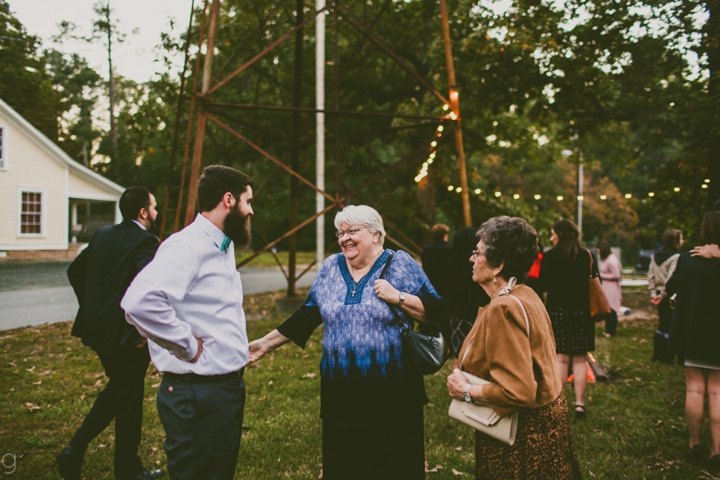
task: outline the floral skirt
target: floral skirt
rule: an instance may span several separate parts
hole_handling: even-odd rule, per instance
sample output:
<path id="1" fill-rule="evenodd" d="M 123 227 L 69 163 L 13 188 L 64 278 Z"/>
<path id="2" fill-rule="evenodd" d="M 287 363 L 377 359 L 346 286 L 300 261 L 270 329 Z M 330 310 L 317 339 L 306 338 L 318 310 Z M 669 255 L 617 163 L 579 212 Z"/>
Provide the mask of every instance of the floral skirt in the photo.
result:
<path id="1" fill-rule="evenodd" d="M 520 410 L 516 440 L 513 446 L 508 445 L 476 431 L 476 479 L 519 480 L 544 479 L 565 480 L 582 479 L 578 458 L 574 447 L 568 414 L 568 408 L 565 396 L 562 391 L 557 399 L 549 404 L 538 408 Z"/>

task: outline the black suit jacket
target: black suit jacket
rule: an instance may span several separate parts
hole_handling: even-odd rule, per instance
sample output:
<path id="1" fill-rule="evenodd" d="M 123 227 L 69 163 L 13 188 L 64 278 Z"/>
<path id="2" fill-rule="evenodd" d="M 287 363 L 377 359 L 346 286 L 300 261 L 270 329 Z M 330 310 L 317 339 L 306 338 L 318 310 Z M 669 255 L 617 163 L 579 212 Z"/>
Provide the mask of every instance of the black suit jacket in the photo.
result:
<path id="1" fill-rule="evenodd" d="M 127 323 L 120 303 L 128 287 L 138 272 L 153 259 L 159 243 L 155 236 L 129 220 L 119 224 L 102 228 L 93 235 L 88 246 L 75 260 L 68 269 L 68 277 L 78 299 L 79 308 L 71 334 L 82 339 L 82 342 L 100 354 L 110 355 L 118 353 L 122 349 L 135 347 L 143 339 L 134 326 Z"/>

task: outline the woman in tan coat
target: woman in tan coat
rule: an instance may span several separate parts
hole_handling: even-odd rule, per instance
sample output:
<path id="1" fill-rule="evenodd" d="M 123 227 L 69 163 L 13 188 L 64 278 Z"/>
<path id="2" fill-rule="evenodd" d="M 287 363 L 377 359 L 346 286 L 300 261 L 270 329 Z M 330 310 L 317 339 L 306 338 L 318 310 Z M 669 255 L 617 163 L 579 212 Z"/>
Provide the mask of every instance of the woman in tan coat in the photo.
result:
<path id="1" fill-rule="evenodd" d="M 504 216 L 490 219 L 482 225 L 477 235 L 479 242 L 470 260 L 473 264 L 473 278 L 491 297 L 490 305 L 479 309 L 478 317 L 461 350 L 454 370 L 447 383 L 450 396 L 456 399 L 489 405 L 500 417 L 519 411 L 519 422 L 514 445 L 510 446 L 476 431 L 476 479 L 580 479 L 581 475 L 569 422 L 567 401 L 561 387 L 551 323 L 541 299 L 524 281 L 537 253 L 537 234 L 523 219 Z M 486 385 L 471 385 L 459 369 L 489 381 Z M 529 335 L 523 309 L 528 313 Z M 520 300 L 522 307 L 508 293 Z"/>

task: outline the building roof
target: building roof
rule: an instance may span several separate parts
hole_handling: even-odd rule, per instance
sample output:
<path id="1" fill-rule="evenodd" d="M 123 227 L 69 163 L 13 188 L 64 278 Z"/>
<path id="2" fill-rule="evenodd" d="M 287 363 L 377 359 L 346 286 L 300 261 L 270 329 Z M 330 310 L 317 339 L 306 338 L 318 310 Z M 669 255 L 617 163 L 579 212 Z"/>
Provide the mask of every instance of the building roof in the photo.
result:
<path id="1" fill-rule="evenodd" d="M 123 187 L 105 178 L 97 173 L 74 160 L 66 153 L 45 135 L 32 125 L 4 101 L 0 98 L 0 113 L 16 128 L 22 132 L 53 159 L 60 164 L 69 167 L 71 172 L 113 195 L 119 197 L 125 189 Z"/>

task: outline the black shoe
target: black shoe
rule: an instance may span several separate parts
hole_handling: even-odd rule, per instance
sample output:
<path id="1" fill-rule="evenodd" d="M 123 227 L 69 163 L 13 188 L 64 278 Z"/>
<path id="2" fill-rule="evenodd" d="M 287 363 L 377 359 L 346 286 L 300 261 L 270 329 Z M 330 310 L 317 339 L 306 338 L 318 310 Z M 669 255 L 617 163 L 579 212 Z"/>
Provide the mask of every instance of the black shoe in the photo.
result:
<path id="1" fill-rule="evenodd" d="M 708 462 L 708 470 L 709 470 L 714 473 L 720 472 L 720 454 L 719 454 L 712 456 Z"/>
<path id="2" fill-rule="evenodd" d="M 134 480 L 152 480 L 161 477 L 164 473 L 162 469 L 157 469 L 155 470 L 144 470 L 135 477 L 134 476 Z"/>
<path id="3" fill-rule="evenodd" d="M 81 480 L 81 468 L 84 455 L 74 451 L 72 447 L 67 446 L 57 455 L 56 459 L 60 475 L 64 480 Z"/>
<path id="4" fill-rule="evenodd" d="M 701 463 L 704 460 L 706 453 L 705 449 L 699 444 L 695 444 L 688 453 L 686 457 L 689 462 L 697 464 Z"/>

